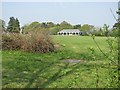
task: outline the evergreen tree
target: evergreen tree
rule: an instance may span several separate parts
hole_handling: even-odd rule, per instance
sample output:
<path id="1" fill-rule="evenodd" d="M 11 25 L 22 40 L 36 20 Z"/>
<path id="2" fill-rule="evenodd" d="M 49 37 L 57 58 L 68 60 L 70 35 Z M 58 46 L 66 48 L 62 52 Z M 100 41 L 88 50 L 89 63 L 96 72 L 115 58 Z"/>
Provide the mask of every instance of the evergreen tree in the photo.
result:
<path id="1" fill-rule="evenodd" d="M 14 17 L 10 17 L 10 21 L 8 23 L 7 31 L 10 32 L 14 32 L 18 33 L 20 30 L 20 24 L 18 19 L 17 18 L 15 19 Z"/>
<path id="2" fill-rule="evenodd" d="M 20 32 L 20 24 L 18 19 L 16 17 L 15 24 L 14 28 L 15 26 L 14 31 L 16 32 Z"/>
<path id="3" fill-rule="evenodd" d="M 12 32 L 14 29 L 14 24 L 15 20 L 14 17 L 10 17 L 10 21 L 8 23 L 7 31 L 10 32 Z"/>

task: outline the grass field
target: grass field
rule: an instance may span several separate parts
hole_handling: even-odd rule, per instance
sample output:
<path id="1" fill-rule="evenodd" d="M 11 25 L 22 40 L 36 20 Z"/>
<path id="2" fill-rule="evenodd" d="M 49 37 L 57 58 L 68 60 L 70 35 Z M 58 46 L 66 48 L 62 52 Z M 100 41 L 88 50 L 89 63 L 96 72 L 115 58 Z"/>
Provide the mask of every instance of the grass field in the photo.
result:
<path id="1" fill-rule="evenodd" d="M 97 87 L 98 88 L 113 87 L 117 87 L 117 83 L 115 80 L 111 79 L 111 74 L 110 76 L 111 70 L 109 64 L 109 60 L 103 56 L 103 55 L 99 50 L 93 41 L 91 37 L 87 36 L 52 36 L 53 40 L 56 44 L 59 44 L 59 50 L 55 52 L 44 54 L 36 54 L 20 51 L 2 51 L 2 74 L 3 72 L 2 84 L 3 88 L 93 88 Z M 109 51 L 108 45 L 106 42 L 106 38 L 104 37 L 96 37 L 97 42 L 100 46 L 102 50 L 106 53 Z M 77 63 L 69 63 L 64 61 L 69 59 L 77 60 L 81 60 L 81 62 Z M 94 56 L 92 56 L 90 49 L 88 49 L 92 47 L 96 50 Z M 117 70 L 116 66 L 113 70 Z"/>

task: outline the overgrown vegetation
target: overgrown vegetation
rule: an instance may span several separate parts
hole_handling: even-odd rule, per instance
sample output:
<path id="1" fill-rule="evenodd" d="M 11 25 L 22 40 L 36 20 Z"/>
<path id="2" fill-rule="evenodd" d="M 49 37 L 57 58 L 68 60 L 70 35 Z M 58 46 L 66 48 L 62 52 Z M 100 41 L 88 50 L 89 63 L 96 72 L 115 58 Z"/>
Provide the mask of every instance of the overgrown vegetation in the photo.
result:
<path id="1" fill-rule="evenodd" d="M 24 36 L 23 43 L 24 43 L 21 48 L 26 51 L 36 53 L 46 53 L 50 52 L 55 51 L 54 43 L 53 42 L 51 38 L 48 34 L 49 33 L 44 32 L 40 32 L 39 34 L 38 32 L 36 33 L 28 34 Z"/>
<path id="2" fill-rule="evenodd" d="M 45 53 L 55 51 L 54 43 L 52 41 L 49 35 L 45 32 L 40 31 L 42 32 L 37 33 L 39 32 L 35 33 L 35 32 L 31 34 L 32 33 L 27 34 L 11 33 L 7 34 L 3 34 L 2 37 L 2 49 L 5 50 L 20 50 L 36 53 Z"/>
<path id="3" fill-rule="evenodd" d="M 22 39 L 23 41 L 23 39 L 22 35 L 14 33 L 15 34 L 10 34 L 12 33 L 8 34 L 3 34 L 2 37 L 2 49 L 5 50 L 20 50 L 23 43 Z"/>

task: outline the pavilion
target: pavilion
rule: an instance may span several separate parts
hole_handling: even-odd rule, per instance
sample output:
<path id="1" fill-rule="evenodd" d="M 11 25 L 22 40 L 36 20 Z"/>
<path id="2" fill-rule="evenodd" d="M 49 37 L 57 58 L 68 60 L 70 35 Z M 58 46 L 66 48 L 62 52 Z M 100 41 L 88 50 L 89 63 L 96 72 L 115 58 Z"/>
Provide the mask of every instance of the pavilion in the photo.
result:
<path id="1" fill-rule="evenodd" d="M 82 32 L 78 29 L 64 29 L 60 31 L 59 30 L 58 35 L 82 35 Z"/>

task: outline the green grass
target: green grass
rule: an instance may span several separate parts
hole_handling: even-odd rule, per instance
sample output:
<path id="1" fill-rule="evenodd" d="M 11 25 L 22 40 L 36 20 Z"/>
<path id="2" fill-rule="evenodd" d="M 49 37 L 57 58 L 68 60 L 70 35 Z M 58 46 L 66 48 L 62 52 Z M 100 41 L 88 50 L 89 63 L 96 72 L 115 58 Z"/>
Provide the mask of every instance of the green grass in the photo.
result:
<path id="1" fill-rule="evenodd" d="M 75 52 L 81 53 L 86 52 L 84 53 L 88 52 L 88 48 L 93 47 L 94 47 L 94 49 L 98 51 L 98 49 L 91 37 L 87 36 L 55 36 L 57 35 L 53 36 L 53 39 L 62 46 L 64 47 L 62 49 L 68 50 L 72 51 L 71 50 Z M 106 42 L 106 38 L 104 37 L 100 38 L 102 37 L 96 37 L 96 40 L 97 42 L 100 46 L 102 50 L 107 51 L 108 50 L 108 46 Z"/>
<path id="2" fill-rule="evenodd" d="M 109 65 L 109 60 L 105 58 L 96 46 L 91 37 L 85 36 L 52 36 L 54 42 L 60 45 L 60 49 L 58 51 L 50 53 L 44 54 L 37 54 L 20 51 L 2 51 L 2 67 L 3 65 L 2 72 L 3 73 L 2 84 L 3 88 L 52 88 L 82 88 L 109 87 L 117 87 L 117 85 L 116 81 L 111 81 L 111 78 L 110 73 L 111 73 Z M 96 40 L 104 52 L 108 52 L 109 48 L 106 42 L 106 38 L 102 37 L 96 37 Z M 80 63 L 67 63 L 63 61 L 68 59 L 75 59 L 84 61 Z M 95 60 L 91 55 L 91 53 L 89 49 L 91 47 L 95 48 Z M 96 67 L 98 70 L 98 74 L 99 78 L 96 77 Z M 99 82 L 96 84 L 97 80 L 97 78 Z M 99 84 L 98 85 L 98 86 L 95 85 Z M 116 66 L 115 69 L 116 71 Z"/>

